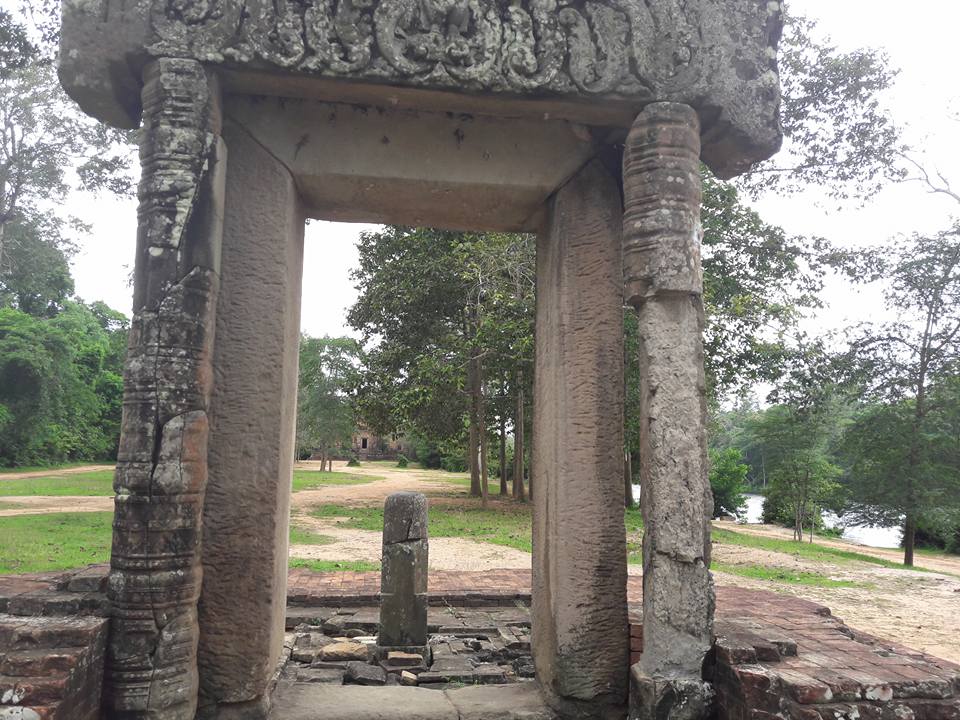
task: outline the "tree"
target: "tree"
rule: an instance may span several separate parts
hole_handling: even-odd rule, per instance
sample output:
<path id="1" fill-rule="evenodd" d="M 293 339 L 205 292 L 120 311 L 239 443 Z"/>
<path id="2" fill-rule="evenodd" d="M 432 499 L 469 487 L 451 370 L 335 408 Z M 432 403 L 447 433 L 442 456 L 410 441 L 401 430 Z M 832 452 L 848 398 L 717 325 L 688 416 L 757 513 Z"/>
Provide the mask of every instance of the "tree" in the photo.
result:
<path id="1" fill-rule="evenodd" d="M 954 378 L 960 370 L 960 222 L 930 237 L 917 234 L 892 246 L 873 250 L 887 283 L 886 305 L 899 316 L 892 322 L 861 326 L 848 355 L 854 377 L 868 399 L 881 405 L 866 412 L 850 430 L 845 443 L 850 464 L 849 482 L 860 502 L 853 512 L 865 518 L 902 516 L 904 527 L 904 565 L 913 565 L 916 525 L 923 511 L 946 502 L 960 503 L 957 486 L 956 430 L 952 423 L 956 401 Z"/>
<path id="2" fill-rule="evenodd" d="M 390 227 L 360 236 L 361 262 L 353 277 L 358 283 L 359 296 L 348 318 L 370 346 L 364 354 L 357 404 L 364 421 L 379 423 L 381 430 L 405 429 L 436 445 L 465 444 L 473 496 L 485 497 L 488 441 L 506 418 L 513 416 L 515 458 L 523 459 L 523 406 L 527 403 L 533 340 L 534 245 L 530 236 L 449 232 L 438 230 Z M 513 473 L 522 493 L 522 469 Z"/>
<path id="3" fill-rule="evenodd" d="M 742 462 L 743 458 L 739 450 L 735 448 L 728 448 L 724 450 L 710 450 L 710 467 L 709 478 L 713 494 L 714 504 L 713 517 L 719 517 L 726 513 L 739 514 L 746 505 L 745 493 L 747 488 L 746 481 L 748 466 Z"/>
<path id="4" fill-rule="evenodd" d="M 35 317 L 14 308 L 0 308 L 0 463 L 7 465 L 80 459 L 102 459 L 115 457 L 119 436 L 122 392 L 122 348 L 127 328 L 126 319 L 101 304 L 93 308 L 69 300 L 54 318 Z"/>
<path id="5" fill-rule="evenodd" d="M 356 425 L 349 391 L 354 386 L 360 347 L 352 338 L 312 338 L 303 334 L 300 341 L 297 425 L 297 441 L 298 455 L 319 450 L 322 468 L 333 462 L 331 457 L 335 450 L 349 444 Z"/>
<path id="6" fill-rule="evenodd" d="M 764 444 L 770 488 L 764 504 L 764 519 L 777 515 L 775 508 L 782 508 L 790 519 L 796 540 L 802 541 L 804 528 L 808 526 L 812 528 L 818 521 L 820 509 L 834 498 L 839 488 L 836 480 L 841 470 L 830 461 L 829 448 L 837 432 L 835 408 L 825 404 L 815 407 L 803 407 L 784 405 L 772 406 L 758 416 L 752 424 L 751 432 L 759 443 Z"/>
<path id="7" fill-rule="evenodd" d="M 834 199 L 865 198 L 877 193 L 887 182 L 905 177 L 901 161 L 904 150 L 900 129 L 883 109 L 880 95 L 892 85 L 898 72 L 890 67 L 886 54 L 870 48 L 841 52 L 827 38 L 819 39 L 815 22 L 802 17 L 787 15 L 777 58 L 782 88 L 781 121 L 785 141 L 783 150 L 771 159 L 758 164 L 737 183 L 754 196 L 767 192 L 790 193 L 812 187 L 820 188 Z"/>

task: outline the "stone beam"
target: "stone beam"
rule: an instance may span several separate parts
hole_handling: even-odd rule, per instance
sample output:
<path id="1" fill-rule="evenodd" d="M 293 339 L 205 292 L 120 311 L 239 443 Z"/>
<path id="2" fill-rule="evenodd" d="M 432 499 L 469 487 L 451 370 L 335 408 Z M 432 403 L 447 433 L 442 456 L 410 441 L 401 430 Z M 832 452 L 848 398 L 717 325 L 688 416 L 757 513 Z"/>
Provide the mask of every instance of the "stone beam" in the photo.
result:
<path id="1" fill-rule="evenodd" d="M 640 459 L 641 504 L 644 520 L 643 559 L 643 654 L 632 670 L 631 718 L 693 720 L 706 715 L 711 692 L 702 679 L 702 665 L 712 642 L 714 591 L 709 569 L 711 492 L 707 477 L 705 388 L 702 337 L 703 321 L 700 212 L 699 131 L 697 112 L 685 105 L 662 103 L 649 106 L 637 119 L 627 139 L 623 163 L 625 211 L 623 225 L 625 298 L 638 312 L 640 348 Z"/>
<path id="2" fill-rule="evenodd" d="M 623 324 L 621 238 L 622 207 L 617 183 L 600 161 L 593 161 L 557 192 L 548 205 L 548 223 L 537 239 L 536 343 L 531 491 L 533 498 L 533 652 L 537 676 L 549 703 L 566 718 L 623 718 L 627 699 L 628 636 L 626 596 L 626 543 L 623 516 Z"/>
<path id="3" fill-rule="evenodd" d="M 573 0 L 560 5 L 554 0 L 329 0 L 307 3 L 296 0 L 64 0 L 60 76 L 66 90 L 88 113 L 119 126 L 136 127 L 141 109 L 134 90 L 143 64 L 156 57 L 189 57 L 224 72 L 230 91 L 367 103 L 383 107 L 402 105 L 454 112 L 566 119 L 592 125 L 626 127 L 645 105 L 660 101 L 683 102 L 698 110 L 704 135 L 703 158 L 720 177 L 731 177 L 779 148 L 779 84 L 775 55 L 782 23 L 779 0 Z"/>
<path id="4" fill-rule="evenodd" d="M 197 605 L 201 584 L 201 520 L 206 482 L 214 320 L 219 280 L 224 152 L 219 136 L 219 92 L 200 64 L 193 60 L 167 59 L 146 66 L 143 87 L 144 126 L 140 148 L 142 177 L 139 188 L 139 222 L 134 280 L 134 309 L 126 361 L 122 427 L 115 483 L 116 494 L 109 590 L 112 612 L 105 673 L 105 709 L 111 717 L 193 720 L 197 701 Z"/>
<path id="5" fill-rule="evenodd" d="M 565 121 L 537 121 L 370 108 L 361 106 L 288 99 L 232 96 L 225 99 L 225 116 L 244 130 L 293 174 L 308 215 L 325 220 L 374 222 L 468 230 L 535 231 L 542 224 L 546 199 L 597 153 L 597 144 L 588 128 Z"/>

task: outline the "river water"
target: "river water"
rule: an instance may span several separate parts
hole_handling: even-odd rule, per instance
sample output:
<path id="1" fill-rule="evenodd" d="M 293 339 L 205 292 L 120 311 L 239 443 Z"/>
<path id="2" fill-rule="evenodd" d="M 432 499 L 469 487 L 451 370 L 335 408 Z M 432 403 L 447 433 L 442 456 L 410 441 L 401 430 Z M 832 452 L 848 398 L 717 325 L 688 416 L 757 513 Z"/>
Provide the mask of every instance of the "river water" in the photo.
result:
<path id="1" fill-rule="evenodd" d="M 851 542 L 867 546 L 881 548 L 899 548 L 902 537 L 902 528 L 898 526 L 888 527 L 851 524 L 844 526 L 842 538 Z M 748 524 L 762 522 L 763 495 L 748 494 L 745 519 Z M 824 522 L 827 527 L 832 528 L 843 524 L 842 519 L 830 511 L 823 511 Z"/>
<path id="2" fill-rule="evenodd" d="M 889 527 L 861 525 L 851 525 L 844 526 L 842 538 L 851 542 L 871 547 L 884 548 L 899 548 L 902 537 L 902 530 L 900 526 Z M 748 524 L 762 524 L 762 511 L 764 496 L 755 494 L 746 494 L 747 503 L 745 515 L 742 519 Z M 843 524 L 841 519 L 833 513 L 824 510 L 823 515 L 825 526 L 832 528 Z M 640 494 L 640 485 L 636 483 L 633 487 L 634 500 L 639 502 Z"/>

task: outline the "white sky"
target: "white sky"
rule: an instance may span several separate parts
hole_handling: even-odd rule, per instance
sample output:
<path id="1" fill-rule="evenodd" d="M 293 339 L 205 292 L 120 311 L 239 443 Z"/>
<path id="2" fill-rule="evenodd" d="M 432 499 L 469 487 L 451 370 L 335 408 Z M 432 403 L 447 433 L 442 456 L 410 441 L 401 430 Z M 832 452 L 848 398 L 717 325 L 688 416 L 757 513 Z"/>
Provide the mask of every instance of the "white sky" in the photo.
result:
<path id="1" fill-rule="evenodd" d="M 954 188 L 960 187 L 960 121 L 948 116 L 960 114 L 960 82 L 957 78 L 956 31 L 960 24 L 960 5 L 953 0 L 915 0 L 907 8 L 890 0 L 793 0 L 789 5 L 792 13 L 818 19 L 820 31 L 830 36 L 839 48 L 876 47 L 888 51 L 892 66 L 902 69 L 895 88 L 885 100 L 897 122 L 907 127 L 907 141 L 924 149 L 926 163 L 954 179 Z M 946 228 L 951 213 L 960 215 L 960 206 L 946 199 L 929 195 L 917 184 L 887 189 L 865 207 L 837 210 L 836 203 L 821 202 L 813 191 L 802 196 L 765 198 L 756 204 L 763 217 L 795 234 L 820 234 L 845 247 L 884 243 L 898 234 Z M 132 268 L 136 225 L 135 202 L 106 197 L 94 198 L 77 194 L 71 201 L 69 210 L 94 227 L 73 262 L 77 294 L 88 301 L 101 300 L 129 315 L 131 302 L 130 273 Z M 356 237 L 367 226 L 313 221 L 307 225 L 302 316 L 302 330 L 312 335 L 348 335 L 344 314 L 356 297 L 348 271 L 357 264 Z M 808 321 L 809 329 L 831 329 L 874 317 L 882 300 L 877 290 L 858 290 L 841 281 L 831 281 L 824 295 L 829 306 Z"/>

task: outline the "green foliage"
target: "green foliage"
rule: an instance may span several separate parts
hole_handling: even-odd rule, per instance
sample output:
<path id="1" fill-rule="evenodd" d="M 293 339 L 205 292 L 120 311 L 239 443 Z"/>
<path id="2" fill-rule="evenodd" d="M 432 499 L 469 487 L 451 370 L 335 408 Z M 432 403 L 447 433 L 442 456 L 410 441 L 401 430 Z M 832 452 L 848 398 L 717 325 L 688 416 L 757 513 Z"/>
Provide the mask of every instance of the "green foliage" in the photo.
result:
<path id="1" fill-rule="evenodd" d="M 713 517 L 720 517 L 723 513 L 739 514 L 746 505 L 744 494 L 747 488 L 746 477 L 749 467 L 742 462 L 743 458 L 739 450 L 735 448 L 728 448 L 724 450 L 710 450 L 710 467 L 709 478 L 714 500 Z"/>
<path id="2" fill-rule="evenodd" d="M 126 321 L 103 305 L 89 306 L 69 300 L 60 313 L 51 318 L 35 317 L 14 308 L 0 308 L 0 423 L 0 463 L 7 465 L 54 462 L 84 458 L 113 458 L 118 444 L 122 394 L 121 355 L 119 348 L 126 335 Z"/>
<path id="3" fill-rule="evenodd" d="M 902 178 L 897 163 L 903 148 L 899 129 L 882 107 L 881 96 L 894 82 L 898 71 L 891 70 L 885 53 L 872 49 L 839 50 L 826 38 L 819 38 L 815 22 L 788 14 L 779 48 L 778 60 L 782 89 L 781 122 L 785 138 L 784 149 L 770 160 L 760 163 L 739 182 L 756 194 L 764 192 L 789 193 L 816 186 L 836 199 L 870 197 L 889 180 Z"/>
<path id="4" fill-rule="evenodd" d="M 398 458 L 397 465 L 398 468 L 407 468 L 409 464 L 408 458 L 404 454 L 400 454 Z"/>
<path id="5" fill-rule="evenodd" d="M 102 563 L 109 560 L 112 538 L 112 512 L 88 512 L 84 513 L 59 513 L 0 517 L 0 574 L 14 574 L 55 571 L 80 567 L 93 563 Z"/>
<path id="6" fill-rule="evenodd" d="M 785 508 L 794 530 L 795 539 L 802 540 L 803 529 L 818 521 L 822 507 L 834 502 L 839 490 L 836 480 L 841 470 L 830 461 L 829 447 L 838 430 L 838 414 L 835 406 L 826 403 L 819 406 L 806 408 L 784 405 L 773 406 L 757 417 L 752 424 L 751 433 L 764 448 L 767 471 L 770 483 L 768 498 L 773 498 Z"/>
<path id="7" fill-rule="evenodd" d="M 346 463 L 347 467 L 359 467 L 360 463 L 359 459 L 354 455 L 351 455 Z"/>
<path id="8" fill-rule="evenodd" d="M 301 454 L 317 451 L 325 458 L 345 447 L 350 447 L 350 440 L 356 426 L 350 392 L 355 383 L 356 366 L 360 348 L 352 338 L 313 338 L 303 335 L 300 342 L 299 377 L 297 423 L 297 446 Z"/>

